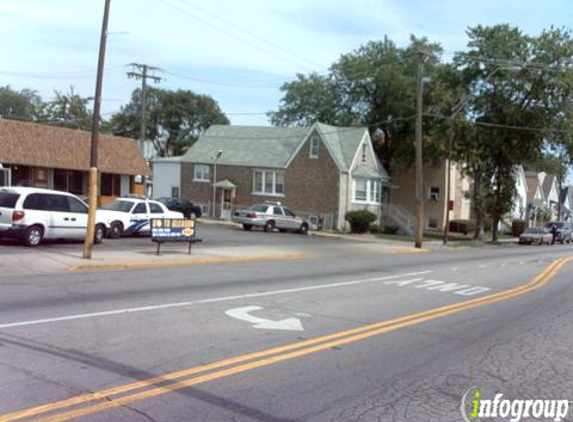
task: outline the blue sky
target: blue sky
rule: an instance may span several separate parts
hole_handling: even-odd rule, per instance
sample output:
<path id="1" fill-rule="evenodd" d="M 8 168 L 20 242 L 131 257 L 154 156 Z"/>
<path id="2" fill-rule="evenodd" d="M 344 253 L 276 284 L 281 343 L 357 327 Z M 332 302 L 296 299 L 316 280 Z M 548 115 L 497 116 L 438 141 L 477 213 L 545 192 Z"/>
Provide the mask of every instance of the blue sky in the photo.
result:
<path id="1" fill-rule="evenodd" d="M 453 52 L 464 49 L 467 40 L 465 34 L 466 27 L 481 24 L 509 23 L 518 26 L 528 33 L 536 34 L 550 25 L 567 26 L 573 22 L 573 15 L 570 0 L 521 1 L 515 0 L 480 1 L 452 0 L 355 0 L 351 2 L 338 0 L 292 0 L 280 2 L 265 0 L 212 0 L 208 2 L 193 0 L 112 0 L 103 97 L 103 113 L 106 118 L 128 100 L 132 90 L 140 85 L 126 77 L 127 63 L 145 63 L 165 69 L 160 87 L 175 89 L 186 89 L 213 96 L 234 124 L 268 124 L 265 112 L 277 108 L 280 97 L 279 85 L 294 78 L 295 73 L 323 72 L 341 55 L 371 40 L 381 39 L 385 34 L 402 46 L 406 43 L 410 34 L 425 36 L 443 45 L 448 60 Z M 93 96 L 100 27 L 104 0 L 0 0 L 0 85 L 35 89 L 47 100 L 54 97 L 54 90 L 67 92 L 71 85 L 83 96 Z"/>

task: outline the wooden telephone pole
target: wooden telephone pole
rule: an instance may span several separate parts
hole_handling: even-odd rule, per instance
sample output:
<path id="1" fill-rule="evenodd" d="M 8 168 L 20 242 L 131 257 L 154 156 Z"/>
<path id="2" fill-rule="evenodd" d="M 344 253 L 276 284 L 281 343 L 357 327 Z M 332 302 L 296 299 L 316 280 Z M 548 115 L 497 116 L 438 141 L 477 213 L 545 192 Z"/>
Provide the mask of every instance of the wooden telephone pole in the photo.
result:
<path id="1" fill-rule="evenodd" d="M 99 127 L 101 98 L 103 79 L 107 33 L 110 5 L 110 0 L 105 0 L 104 12 L 101 33 L 95 93 L 92 130 L 89 178 L 89 202 L 87 232 L 84 243 L 83 259 L 92 259 L 92 252 L 94 236 L 97 205 L 98 177 L 98 171 L 97 167 L 98 159 Z"/>
<path id="2" fill-rule="evenodd" d="M 424 192 L 423 167 L 423 134 L 422 130 L 423 110 L 423 82 L 425 67 L 425 63 L 428 58 L 428 54 L 421 51 L 419 53 L 420 59 L 417 80 L 416 118 L 415 123 L 415 162 L 416 184 L 416 218 L 417 222 L 415 234 L 415 248 L 422 248 L 423 237 L 425 224 L 424 209 L 424 201 L 425 197 Z"/>
<path id="3" fill-rule="evenodd" d="M 163 78 L 154 75 L 153 72 L 162 70 L 158 67 L 150 66 L 146 64 L 131 63 L 132 71 L 127 72 L 127 77 L 142 81 L 141 94 L 140 128 L 140 150 L 142 154 L 144 154 L 145 144 L 146 120 L 145 121 L 147 80 L 149 79 L 156 83 L 160 82 Z"/>

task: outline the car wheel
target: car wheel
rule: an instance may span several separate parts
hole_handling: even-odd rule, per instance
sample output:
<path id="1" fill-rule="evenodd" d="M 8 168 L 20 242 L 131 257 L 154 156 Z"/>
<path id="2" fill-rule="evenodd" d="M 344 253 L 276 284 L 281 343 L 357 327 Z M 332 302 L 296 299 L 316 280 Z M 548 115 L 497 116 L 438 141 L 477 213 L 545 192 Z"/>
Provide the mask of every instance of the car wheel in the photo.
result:
<path id="1" fill-rule="evenodd" d="M 308 228 L 309 230 L 308 224 L 304 223 L 303 223 L 300 228 L 298 232 L 299 234 L 306 235 L 308 234 Z"/>
<path id="2" fill-rule="evenodd" d="M 95 226 L 94 236 L 93 243 L 96 244 L 101 244 L 103 240 L 105 233 L 105 226 L 101 224 L 99 224 Z"/>
<path id="3" fill-rule="evenodd" d="M 108 233 L 109 237 L 115 239 L 121 237 L 121 236 L 123 232 L 123 224 L 120 222 L 116 221 L 116 222 L 111 223 L 110 228 Z"/>
<path id="4" fill-rule="evenodd" d="M 274 221 L 267 221 L 264 226 L 263 228 L 265 232 L 271 232 L 274 230 L 275 226 L 275 225 Z"/>
<path id="5" fill-rule="evenodd" d="M 42 227 L 38 226 L 30 226 L 26 231 L 23 239 L 26 246 L 31 247 L 35 247 L 41 244 L 43 237 L 43 231 Z"/>
<path id="6" fill-rule="evenodd" d="M 253 226 L 250 224 L 243 224 L 242 226 L 245 231 L 249 231 L 251 230 Z"/>

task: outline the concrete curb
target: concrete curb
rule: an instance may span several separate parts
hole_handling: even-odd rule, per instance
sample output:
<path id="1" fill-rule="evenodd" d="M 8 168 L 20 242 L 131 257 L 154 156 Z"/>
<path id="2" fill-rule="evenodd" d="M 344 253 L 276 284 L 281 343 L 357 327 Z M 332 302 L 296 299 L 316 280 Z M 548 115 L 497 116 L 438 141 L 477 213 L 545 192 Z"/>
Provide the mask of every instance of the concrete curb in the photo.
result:
<path id="1" fill-rule="evenodd" d="M 76 265 L 68 267 L 68 272 L 94 272 L 135 269 L 154 268 L 178 266 L 203 265 L 216 264 L 246 263 L 256 261 L 277 261 L 290 260 L 309 259 L 315 257 L 315 254 L 307 253 L 298 254 L 294 253 L 292 254 L 256 255 L 250 256 L 190 259 L 155 261 L 127 262 Z"/>

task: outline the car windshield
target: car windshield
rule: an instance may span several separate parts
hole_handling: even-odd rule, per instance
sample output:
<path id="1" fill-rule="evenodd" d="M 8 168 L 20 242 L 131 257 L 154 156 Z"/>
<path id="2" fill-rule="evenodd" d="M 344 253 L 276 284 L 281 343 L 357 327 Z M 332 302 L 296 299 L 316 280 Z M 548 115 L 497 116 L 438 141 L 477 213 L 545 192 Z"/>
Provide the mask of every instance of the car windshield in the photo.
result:
<path id="1" fill-rule="evenodd" d="M 264 213 L 267 211 L 268 207 L 267 205 L 254 205 L 249 208 L 250 211 L 252 211 Z"/>
<path id="2" fill-rule="evenodd" d="M 540 234 L 544 232 L 544 230 L 540 228 L 528 228 L 525 232 L 525 234 Z"/>
<path id="3" fill-rule="evenodd" d="M 555 225 L 557 227 L 555 228 L 561 229 L 563 227 L 563 223 L 561 222 L 557 222 L 559 223 L 547 223 L 545 227 L 550 229 L 553 226 L 551 225 Z"/>
<path id="4" fill-rule="evenodd" d="M 133 202 L 129 201 L 120 200 L 116 200 L 114 201 L 101 207 L 102 209 L 114 211 L 125 212 L 129 212 L 133 206 Z"/>

